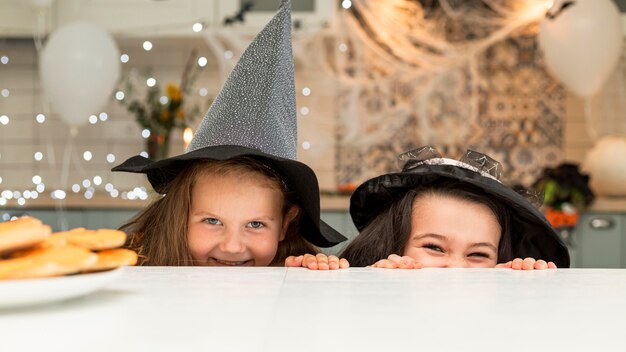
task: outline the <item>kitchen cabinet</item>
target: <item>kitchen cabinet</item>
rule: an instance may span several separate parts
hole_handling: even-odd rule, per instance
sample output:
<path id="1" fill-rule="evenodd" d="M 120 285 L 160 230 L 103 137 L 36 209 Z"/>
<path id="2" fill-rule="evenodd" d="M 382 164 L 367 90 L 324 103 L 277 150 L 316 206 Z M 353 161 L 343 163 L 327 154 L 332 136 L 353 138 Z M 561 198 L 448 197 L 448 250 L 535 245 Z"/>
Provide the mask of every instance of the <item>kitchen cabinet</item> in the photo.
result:
<path id="1" fill-rule="evenodd" d="M 608 212 L 590 211 L 582 214 L 573 235 L 572 242 L 573 256 L 572 260 L 575 267 L 588 268 L 626 268 L 626 212 Z"/>

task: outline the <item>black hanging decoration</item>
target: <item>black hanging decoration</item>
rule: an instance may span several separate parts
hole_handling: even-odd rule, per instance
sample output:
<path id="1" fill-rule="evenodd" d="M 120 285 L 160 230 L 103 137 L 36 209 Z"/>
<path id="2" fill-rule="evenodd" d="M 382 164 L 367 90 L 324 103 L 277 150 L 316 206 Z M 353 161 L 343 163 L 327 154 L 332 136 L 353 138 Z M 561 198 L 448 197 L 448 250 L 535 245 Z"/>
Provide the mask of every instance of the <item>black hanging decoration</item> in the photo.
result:
<path id="1" fill-rule="evenodd" d="M 242 3 L 241 7 L 237 13 L 232 16 L 226 17 L 223 21 L 224 26 L 232 25 L 238 22 L 243 23 L 245 22 L 245 14 L 250 11 L 251 11 L 254 6 L 254 1 L 246 1 Z"/>

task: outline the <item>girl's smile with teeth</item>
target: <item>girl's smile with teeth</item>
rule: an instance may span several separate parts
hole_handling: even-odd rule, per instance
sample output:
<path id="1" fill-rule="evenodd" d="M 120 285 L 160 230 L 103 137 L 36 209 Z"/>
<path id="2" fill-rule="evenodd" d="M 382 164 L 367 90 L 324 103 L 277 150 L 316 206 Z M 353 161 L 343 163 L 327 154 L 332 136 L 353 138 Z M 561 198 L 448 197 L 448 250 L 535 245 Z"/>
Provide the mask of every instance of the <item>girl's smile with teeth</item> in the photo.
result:
<path id="1" fill-rule="evenodd" d="M 215 258 L 210 257 L 208 261 L 209 266 L 210 265 L 219 266 L 252 266 L 254 265 L 254 261 L 250 259 L 243 261 L 234 261 L 222 260 Z"/>

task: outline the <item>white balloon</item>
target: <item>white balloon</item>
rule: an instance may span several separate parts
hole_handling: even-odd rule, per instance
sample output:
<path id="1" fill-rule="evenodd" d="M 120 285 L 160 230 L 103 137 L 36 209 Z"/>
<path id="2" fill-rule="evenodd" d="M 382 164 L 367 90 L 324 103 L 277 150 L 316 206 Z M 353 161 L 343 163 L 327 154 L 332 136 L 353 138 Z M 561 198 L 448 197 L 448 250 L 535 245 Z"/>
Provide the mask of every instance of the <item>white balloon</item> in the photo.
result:
<path id="1" fill-rule="evenodd" d="M 539 44 L 543 51 L 546 65 L 550 72 L 566 86 L 572 92 L 582 97 L 591 96 L 600 90 L 607 79 L 613 71 L 622 51 L 622 41 L 623 35 L 619 10 L 612 0 L 572 0 L 570 1 L 556 1 L 548 14 L 555 14 L 554 18 L 547 17 L 540 23 Z M 569 2 L 574 3 L 558 12 L 562 5 Z"/>
<path id="2" fill-rule="evenodd" d="M 73 22 L 55 30 L 47 41 L 40 57 L 40 73 L 43 89 L 51 104 L 54 111 L 60 114 L 61 118 L 71 126 L 79 126 L 88 122 L 88 117 L 93 114 L 97 114 L 108 100 L 118 80 L 120 72 L 119 50 L 115 42 L 108 33 L 96 26 L 83 22 Z"/>
<path id="3" fill-rule="evenodd" d="M 581 170 L 590 174 L 590 186 L 596 195 L 602 197 L 622 197 L 626 196 L 626 137 L 612 136 L 606 136 L 595 143 L 594 147 L 588 152 Z"/>

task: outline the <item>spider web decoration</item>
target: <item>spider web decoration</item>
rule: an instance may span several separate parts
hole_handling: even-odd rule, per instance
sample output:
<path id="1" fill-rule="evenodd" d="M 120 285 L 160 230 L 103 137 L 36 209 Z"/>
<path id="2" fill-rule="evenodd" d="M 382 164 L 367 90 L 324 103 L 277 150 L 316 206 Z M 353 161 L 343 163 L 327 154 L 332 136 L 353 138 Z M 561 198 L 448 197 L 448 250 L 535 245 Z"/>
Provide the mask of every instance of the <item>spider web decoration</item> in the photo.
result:
<path id="1" fill-rule="evenodd" d="M 336 175 L 338 184 L 359 182 L 382 173 L 397 170 L 397 154 L 427 144 L 435 145 L 446 157 L 457 158 L 468 148 L 489 154 L 502 163 L 504 170 L 504 182 L 530 184 L 545 166 L 553 165 L 561 161 L 562 121 L 564 113 L 564 92 L 562 87 L 545 72 L 535 36 L 537 31 L 536 24 L 546 10 L 544 2 L 535 0 L 481 0 L 398 1 L 354 0 L 350 11 L 342 11 L 331 26 L 323 32 L 297 42 L 297 46 L 306 47 L 309 62 L 315 62 L 337 85 Z"/>

